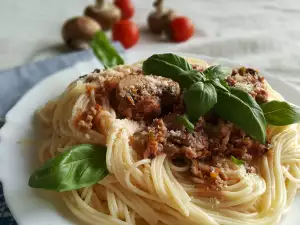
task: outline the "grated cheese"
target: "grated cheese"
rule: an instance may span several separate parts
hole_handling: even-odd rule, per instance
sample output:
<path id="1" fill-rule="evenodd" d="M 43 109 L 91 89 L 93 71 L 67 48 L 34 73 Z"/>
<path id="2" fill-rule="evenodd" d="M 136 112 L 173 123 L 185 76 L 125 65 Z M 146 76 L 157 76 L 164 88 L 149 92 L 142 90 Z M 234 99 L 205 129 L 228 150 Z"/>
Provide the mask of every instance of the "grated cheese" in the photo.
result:
<path id="1" fill-rule="evenodd" d="M 239 88 L 247 92 L 251 92 L 253 89 L 253 85 L 244 83 L 242 83 L 239 82 L 235 84 L 235 87 Z"/>

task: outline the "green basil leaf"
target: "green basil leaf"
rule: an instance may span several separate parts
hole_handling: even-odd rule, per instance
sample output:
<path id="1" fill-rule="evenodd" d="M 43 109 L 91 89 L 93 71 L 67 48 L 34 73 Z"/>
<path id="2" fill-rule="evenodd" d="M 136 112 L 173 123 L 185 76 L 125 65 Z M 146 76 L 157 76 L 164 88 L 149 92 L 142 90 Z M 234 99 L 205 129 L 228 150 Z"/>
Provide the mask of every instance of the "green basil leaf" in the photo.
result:
<path id="1" fill-rule="evenodd" d="M 244 164 L 244 161 L 242 160 L 240 160 L 233 156 L 231 156 L 231 161 L 235 164 L 239 166 Z"/>
<path id="2" fill-rule="evenodd" d="M 278 101 L 274 100 L 260 105 L 264 113 L 264 115 L 268 123 L 277 126 L 282 126 L 289 125 L 291 124 L 300 122 L 300 107 L 297 106 L 287 102 Z"/>
<path id="3" fill-rule="evenodd" d="M 106 148 L 102 146 L 97 145 L 85 144 L 73 146 L 67 150 L 55 157 L 45 162 L 43 166 L 35 171 L 31 176 L 29 180 L 28 185 L 33 188 L 39 188 L 58 191 L 60 192 L 73 190 L 89 186 L 96 183 L 100 180 L 104 178 L 108 173 L 106 166 Z"/>
<path id="4" fill-rule="evenodd" d="M 106 68 L 114 67 L 115 66 L 124 64 L 124 60 L 122 58 L 111 44 L 109 40 L 107 38 L 104 32 L 100 31 L 98 31 L 94 36 L 92 41 L 91 42 L 91 46 L 95 55 L 98 59 L 104 66 Z"/>
<path id="5" fill-rule="evenodd" d="M 166 53 L 164 54 L 155 54 L 148 58 L 146 61 L 148 60 L 155 59 L 157 60 L 166 62 L 179 68 L 182 70 L 186 71 L 194 69 L 192 67 L 184 58 L 174 54 L 170 53 Z M 155 74 L 153 75 L 157 75 L 159 74 Z"/>
<path id="6" fill-rule="evenodd" d="M 202 82 L 206 81 L 206 79 L 202 73 L 198 71 L 194 70 L 189 70 L 191 71 L 184 71 L 180 73 L 172 78 L 171 79 L 179 83 L 180 87 L 183 89 L 189 88 L 191 85 L 195 83 L 200 81 Z"/>
<path id="7" fill-rule="evenodd" d="M 225 80 L 220 80 L 220 82 L 224 88 L 225 87 L 228 91 L 230 88 L 230 87 Z"/>
<path id="8" fill-rule="evenodd" d="M 189 131 L 187 132 L 192 132 L 194 129 L 194 127 L 193 123 L 190 122 L 186 115 L 182 115 L 184 116 L 177 116 L 177 118 L 176 119 L 178 123 L 183 124 L 186 129 Z"/>
<path id="9" fill-rule="evenodd" d="M 143 68 L 143 73 L 146 75 L 155 75 L 170 78 L 174 77 L 183 72 L 184 72 L 184 70 L 177 66 L 173 64 L 166 61 L 155 58 L 150 57 L 145 61 L 143 63 L 142 70 Z"/>
<path id="10" fill-rule="evenodd" d="M 230 73 L 230 69 L 223 67 L 219 65 L 214 65 L 209 67 L 203 71 L 204 75 L 209 79 L 215 79 L 217 78 L 221 80 L 225 79 Z"/>
<path id="11" fill-rule="evenodd" d="M 228 91 L 230 88 L 227 83 L 223 80 L 220 80 L 217 78 L 213 79 L 207 81 L 212 84 L 216 89 L 219 89 L 224 91 Z"/>
<path id="12" fill-rule="evenodd" d="M 187 88 L 192 84 L 205 78 L 202 73 L 194 70 L 192 70 L 186 71 L 181 68 L 178 66 L 164 60 L 152 56 L 145 61 L 143 63 L 143 73 L 147 75 L 148 74 L 150 74 L 164 77 L 169 78 L 179 83 L 180 87 L 184 89 L 185 88 Z"/>
<path id="13" fill-rule="evenodd" d="M 207 113 L 217 102 L 217 93 L 213 85 L 209 83 L 198 82 L 193 84 L 192 84 L 184 94 L 184 100 L 186 107 L 186 112 L 189 119 L 194 122 L 198 121 L 199 117 Z"/>
<path id="14" fill-rule="evenodd" d="M 217 88 L 218 97 L 218 101 L 213 110 L 222 118 L 231 121 L 253 138 L 258 140 L 262 143 L 265 143 L 266 139 L 266 122 L 263 111 L 253 98 L 247 93 L 239 89 L 235 88 L 231 88 L 227 91 Z"/>

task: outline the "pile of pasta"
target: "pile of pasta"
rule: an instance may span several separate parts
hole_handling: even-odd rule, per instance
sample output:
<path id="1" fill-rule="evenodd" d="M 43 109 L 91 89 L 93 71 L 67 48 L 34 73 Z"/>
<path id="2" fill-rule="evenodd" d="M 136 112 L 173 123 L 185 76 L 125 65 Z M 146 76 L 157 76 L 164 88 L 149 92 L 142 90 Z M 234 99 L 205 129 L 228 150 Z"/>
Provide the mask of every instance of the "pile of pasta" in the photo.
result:
<path id="1" fill-rule="evenodd" d="M 300 176 L 300 163 L 299 127 L 297 124 L 284 127 L 268 127 L 267 134 L 271 142 L 271 152 L 259 158 L 259 174 L 249 174 L 242 165 L 232 175 L 240 177 L 239 181 L 211 193 L 209 197 L 199 196 L 199 189 L 193 181 L 184 175 L 188 167 L 177 167 L 165 154 L 161 154 L 153 159 L 143 159 L 133 150 L 129 143 L 129 139 L 138 127 L 135 122 L 124 119 L 117 119 L 115 111 L 111 107 L 107 98 L 102 98 L 100 105 L 104 108 L 100 113 L 100 122 L 101 131 L 89 130 L 85 132 L 79 130 L 73 122 L 78 112 L 86 110 L 94 101 L 86 92 L 86 83 L 79 79 L 69 85 L 67 89 L 57 98 L 49 102 L 36 113 L 45 133 L 45 139 L 39 150 L 39 160 L 43 162 L 61 152 L 68 146 L 84 143 L 90 143 L 103 145 L 107 146 L 106 162 L 109 173 L 104 179 L 92 186 L 60 194 L 70 211 L 81 220 L 88 224 L 127 225 L 161 224 L 174 225 L 220 224 L 224 225 L 239 224 L 254 224 L 258 225 L 277 224 L 285 211 L 289 209 L 299 188 Z M 270 98 L 282 100 L 282 97 L 269 86 Z M 207 67 L 206 63 L 200 60 L 187 59 L 191 62 Z M 130 69 L 131 66 L 119 66 L 119 69 Z"/>

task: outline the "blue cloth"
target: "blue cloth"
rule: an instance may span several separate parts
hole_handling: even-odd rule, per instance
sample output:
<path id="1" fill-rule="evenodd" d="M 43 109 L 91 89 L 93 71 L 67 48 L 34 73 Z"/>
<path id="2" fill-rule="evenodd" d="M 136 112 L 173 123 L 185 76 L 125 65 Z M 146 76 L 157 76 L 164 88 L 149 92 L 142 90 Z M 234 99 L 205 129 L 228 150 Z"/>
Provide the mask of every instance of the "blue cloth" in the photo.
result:
<path id="1" fill-rule="evenodd" d="M 0 129 L 3 124 L 5 115 L 19 99 L 21 97 L 32 87 L 41 80 L 46 77 L 60 70 L 70 67 L 76 63 L 80 61 L 86 61 L 92 59 L 93 55 L 92 50 L 86 50 L 62 55 L 42 61 L 40 61 L 10 69 L 0 71 Z M 0 225 L 17 225 L 5 201 L 3 193 L 2 186 L 0 181 Z M 115 48 L 120 52 L 123 52 L 124 50 L 118 43 L 114 43 Z"/>
<path id="2" fill-rule="evenodd" d="M 9 110 L 19 99 L 22 96 L 33 86 L 38 82 L 44 78 L 60 70 L 64 69 L 73 65 L 77 62 L 91 59 L 93 57 L 93 53 L 87 49 L 86 51 L 82 51 L 58 56 L 53 58 L 42 61 L 40 61 L 25 65 L 6 70 L 0 71 L 0 117 L 4 117 Z"/>
<path id="3" fill-rule="evenodd" d="M 0 182 L 0 225 L 17 225 L 17 224 L 12 215 L 10 212 L 9 208 L 8 208 L 6 203 L 4 197 L 2 189 L 2 185 Z"/>

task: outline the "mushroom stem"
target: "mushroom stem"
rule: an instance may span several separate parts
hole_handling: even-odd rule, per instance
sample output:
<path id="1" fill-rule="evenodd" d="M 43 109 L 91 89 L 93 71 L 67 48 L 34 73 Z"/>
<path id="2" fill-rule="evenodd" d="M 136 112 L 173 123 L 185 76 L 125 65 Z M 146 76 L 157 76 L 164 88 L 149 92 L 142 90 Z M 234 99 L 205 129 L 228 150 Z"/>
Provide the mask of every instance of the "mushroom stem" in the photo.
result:
<path id="1" fill-rule="evenodd" d="M 104 4 L 104 0 L 96 0 L 96 7 L 98 8 L 102 8 Z"/>
<path id="2" fill-rule="evenodd" d="M 162 14 L 164 9 L 163 2 L 165 1 L 161 0 L 156 0 L 153 5 L 156 9 L 157 13 Z"/>

